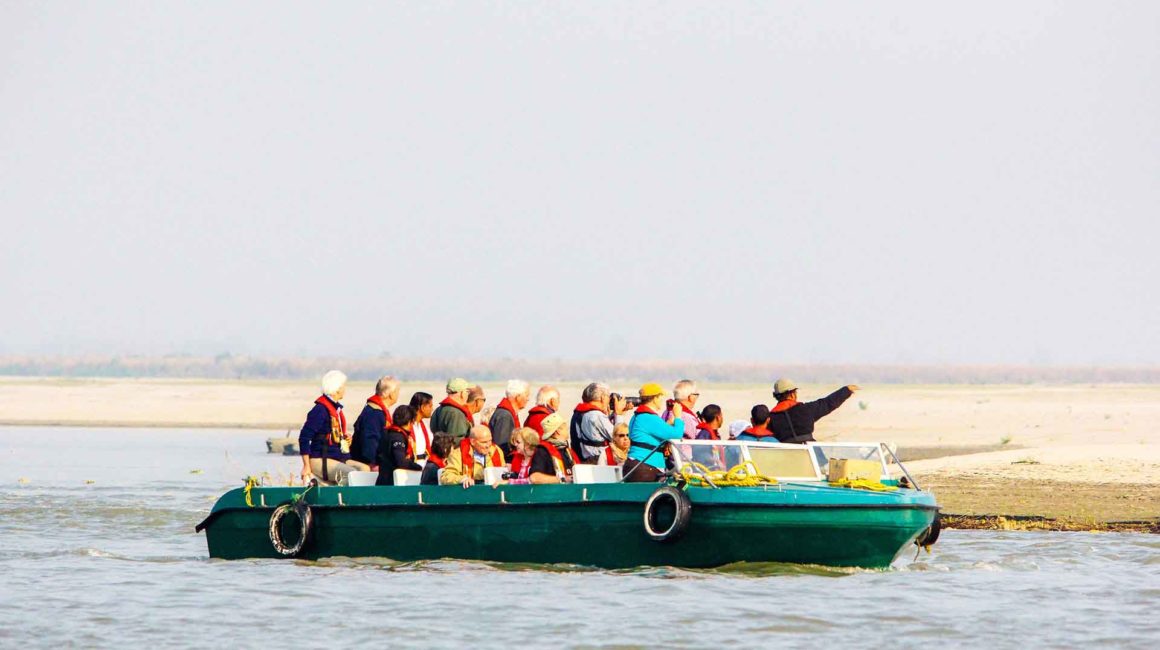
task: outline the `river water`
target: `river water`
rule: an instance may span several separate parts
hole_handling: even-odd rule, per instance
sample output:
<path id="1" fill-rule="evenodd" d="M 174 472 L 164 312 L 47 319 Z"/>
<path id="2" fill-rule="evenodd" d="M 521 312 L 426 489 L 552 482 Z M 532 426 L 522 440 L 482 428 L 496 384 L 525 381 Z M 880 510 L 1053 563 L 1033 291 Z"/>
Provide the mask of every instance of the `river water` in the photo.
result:
<path id="1" fill-rule="evenodd" d="M 618 571 L 446 561 L 396 563 L 382 559 L 340 559 L 321 562 L 209 560 L 203 536 L 193 532 L 218 495 L 250 474 L 290 475 L 298 469 L 298 459 L 266 455 L 263 432 L 0 427 L 0 647 L 121 646 L 339 647 L 357 645 L 444 647 L 529 645 L 533 647 L 819 647 L 919 646 L 1064 647 L 1095 643 L 1111 647 L 1153 648 L 1160 640 L 1160 537 L 1138 534 L 946 531 L 929 556 L 908 554 L 887 571 L 840 570 L 786 565 L 744 565 L 696 571 L 660 567 Z"/>

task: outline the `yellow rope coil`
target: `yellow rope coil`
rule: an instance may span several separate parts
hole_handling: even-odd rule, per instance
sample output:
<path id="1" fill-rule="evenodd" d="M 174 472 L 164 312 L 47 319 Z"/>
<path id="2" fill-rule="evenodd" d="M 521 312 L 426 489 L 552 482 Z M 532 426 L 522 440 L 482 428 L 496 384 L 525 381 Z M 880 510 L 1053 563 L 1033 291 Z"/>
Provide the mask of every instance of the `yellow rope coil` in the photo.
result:
<path id="1" fill-rule="evenodd" d="M 898 490 L 898 487 L 884 484 L 878 481 L 867 479 L 840 479 L 842 480 L 828 482 L 830 486 L 852 488 L 886 492 Z"/>
<path id="2" fill-rule="evenodd" d="M 682 468 L 681 473 L 688 485 L 696 487 L 750 486 L 772 485 L 777 483 L 776 479 L 760 474 L 756 466 L 750 461 L 746 461 L 741 464 L 735 466 L 726 471 L 720 470 L 710 470 L 702 464 L 693 462 L 685 464 Z"/>

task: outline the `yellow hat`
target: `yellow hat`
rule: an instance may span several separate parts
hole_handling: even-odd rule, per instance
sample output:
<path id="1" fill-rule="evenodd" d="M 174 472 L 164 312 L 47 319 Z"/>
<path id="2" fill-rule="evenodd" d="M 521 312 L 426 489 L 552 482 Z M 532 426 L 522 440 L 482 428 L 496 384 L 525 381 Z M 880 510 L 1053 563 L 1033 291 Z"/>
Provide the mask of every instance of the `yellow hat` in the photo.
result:
<path id="1" fill-rule="evenodd" d="M 657 396 L 666 394 L 665 390 L 659 383 L 647 383 L 642 386 L 639 391 L 639 397 L 642 399 L 650 399 Z"/>

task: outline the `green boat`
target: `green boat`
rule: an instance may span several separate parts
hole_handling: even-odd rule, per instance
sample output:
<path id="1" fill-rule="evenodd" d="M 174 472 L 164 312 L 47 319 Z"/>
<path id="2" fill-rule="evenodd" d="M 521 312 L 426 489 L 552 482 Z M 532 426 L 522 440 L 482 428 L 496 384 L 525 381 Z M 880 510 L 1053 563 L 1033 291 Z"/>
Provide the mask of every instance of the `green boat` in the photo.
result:
<path id="1" fill-rule="evenodd" d="M 525 563 L 561 563 L 615 569 L 641 566 L 714 567 L 740 562 L 786 562 L 848 567 L 884 568 L 913 543 L 928 545 L 938 538 L 938 507 L 932 493 L 918 489 L 887 447 L 874 443 L 787 445 L 737 442 L 683 441 L 673 446 L 674 478 L 666 484 L 620 482 L 620 467 L 588 467 L 577 472 L 577 483 L 553 485 L 402 486 L 248 487 L 231 490 L 220 498 L 197 530 L 206 532 L 210 557 L 226 559 L 265 558 L 384 557 L 399 561 L 446 558 Z M 835 460 L 877 461 L 881 476 L 835 484 L 828 480 Z M 724 479 L 726 466 L 746 467 Z M 706 466 L 705 459 L 717 459 L 717 470 Z"/>

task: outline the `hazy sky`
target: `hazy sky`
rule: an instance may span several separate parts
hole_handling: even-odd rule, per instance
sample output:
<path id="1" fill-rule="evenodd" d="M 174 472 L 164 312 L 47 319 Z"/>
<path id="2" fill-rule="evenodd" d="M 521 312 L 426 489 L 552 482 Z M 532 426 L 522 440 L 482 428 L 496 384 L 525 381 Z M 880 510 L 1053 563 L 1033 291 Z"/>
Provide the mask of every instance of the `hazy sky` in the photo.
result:
<path id="1" fill-rule="evenodd" d="M 1160 359 L 1160 2 L 447 3 L 137 2 L 0 2 L 0 353 L 220 353 L 523 357 L 646 357 L 803 362 L 1157 364 Z"/>

